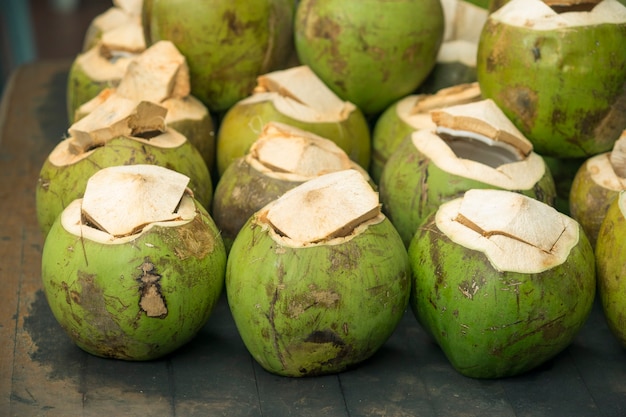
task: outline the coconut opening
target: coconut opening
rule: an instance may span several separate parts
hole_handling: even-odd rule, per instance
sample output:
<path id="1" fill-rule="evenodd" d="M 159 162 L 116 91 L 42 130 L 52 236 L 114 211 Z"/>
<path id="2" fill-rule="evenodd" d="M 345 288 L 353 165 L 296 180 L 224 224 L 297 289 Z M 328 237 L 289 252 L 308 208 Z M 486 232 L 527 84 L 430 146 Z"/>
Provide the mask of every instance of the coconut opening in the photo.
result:
<path id="1" fill-rule="evenodd" d="M 250 103 L 271 100 L 278 111 L 294 119 L 307 122 L 335 122 L 342 121 L 348 118 L 352 112 L 356 110 L 356 106 L 349 102 L 341 100 L 308 66 L 299 66 L 288 69 L 272 72 L 258 77 L 256 87 L 251 97 L 244 99 L 242 103 Z"/>
<path id="2" fill-rule="evenodd" d="M 593 10 L 602 0 L 541 0 L 545 3 L 553 10 L 558 14 L 570 12 L 589 12 Z"/>
<path id="3" fill-rule="evenodd" d="M 494 268 L 498 270 L 525 273 L 538 273 L 552 268 L 565 262 L 572 248 L 579 242 L 579 226 L 574 220 L 548 205 L 537 200 L 514 192 L 498 190 L 482 189 L 467 191 L 463 197 L 443 204 L 436 213 L 436 225 L 443 233 L 454 242 L 465 247 L 485 253 Z"/>
<path id="4" fill-rule="evenodd" d="M 80 219 L 82 225 L 101 231 L 115 238 L 130 236 L 141 232 L 148 224 L 186 220 L 190 219 L 190 202 L 183 199 L 184 195 L 191 195 L 188 188 L 189 178 L 175 171 L 155 165 L 126 165 L 106 168 L 99 171 L 88 180 L 81 206 Z"/>
<path id="5" fill-rule="evenodd" d="M 331 244 L 338 239 L 342 241 L 355 235 L 366 226 L 383 220 L 378 195 L 358 171 L 350 169 L 328 174 L 312 179 L 289 191 L 257 213 L 257 220 L 268 225 L 273 232 L 274 239 L 285 245 L 298 247 L 317 244 Z"/>
<path id="6" fill-rule="evenodd" d="M 505 143 L 495 141 L 483 135 L 466 131 L 458 131 L 439 127 L 436 131 L 439 136 L 445 141 L 457 157 L 460 158 L 472 160 L 494 168 L 497 168 L 502 165 L 520 161 L 524 159 L 520 154 L 518 149 Z"/>
<path id="7" fill-rule="evenodd" d="M 246 159 L 251 166 L 261 172 L 268 174 L 273 173 L 275 177 L 293 180 L 302 181 L 325 174 L 351 168 L 352 163 L 347 154 L 332 141 L 303 130 L 281 123 L 271 122 L 265 125 L 261 134 L 251 147 Z"/>

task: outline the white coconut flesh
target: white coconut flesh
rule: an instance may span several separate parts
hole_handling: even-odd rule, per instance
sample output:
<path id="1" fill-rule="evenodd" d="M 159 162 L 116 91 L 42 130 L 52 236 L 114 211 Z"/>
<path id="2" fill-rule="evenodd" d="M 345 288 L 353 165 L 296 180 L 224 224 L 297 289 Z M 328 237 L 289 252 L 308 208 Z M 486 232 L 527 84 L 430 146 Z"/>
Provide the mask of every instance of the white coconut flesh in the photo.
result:
<path id="1" fill-rule="evenodd" d="M 290 190 L 259 211 L 256 217 L 258 221 L 268 226 L 274 240 L 283 245 L 293 247 L 303 247 L 322 244 L 332 245 L 344 242 L 359 234 L 372 224 L 379 223 L 385 219 L 381 211 L 378 195 L 364 178 L 361 173 L 355 170 L 344 170 L 314 178 Z"/>
<path id="2" fill-rule="evenodd" d="M 125 165 L 101 169 L 88 180 L 83 199 L 74 200 L 61 214 L 62 225 L 69 233 L 98 242 L 116 244 L 135 239 L 154 225 L 169 227 L 177 226 L 191 221 L 197 213 L 191 193 L 187 187 L 189 180 L 187 176 L 166 168 L 154 165 Z"/>
<path id="3" fill-rule="evenodd" d="M 466 1 L 458 0 L 442 0 L 442 5 L 446 24 L 445 26 L 444 39 L 438 53 L 437 62 L 443 63 L 452 62 L 459 62 L 470 67 L 476 67 L 476 55 L 478 47 L 478 42 L 484 25 L 488 17 L 488 11 L 480 7 Z"/>
<path id="4" fill-rule="evenodd" d="M 615 143 L 612 151 L 593 156 L 586 161 L 586 169 L 591 180 L 596 184 L 602 188 L 614 191 L 626 190 L 626 130 Z"/>
<path id="5" fill-rule="evenodd" d="M 626 8 L 618 0 L 568 0 L 555 1 L 551 0 L 513 0 L 490 15 L 490 19 L 512 26 L 535 30 L 552 30 L 586 26 L 592 26 L 604 24 L 618 24 L 626 22 Z"/>
<path id="6" fill-rule="evenodd" d="M 579 243 L 579 226 L 574 220 L 546 204 L 520 194 L 508 191 L 484 189 L 467 191 L 464 196 L 441 205 L 436 214 L 436 226 L 453 242 L 464 247 L 484 253 L 494 268 L 499 271 L 526 273 L 539 273 L 563 264 L 568 258 L 571 250 Z"/>
<path id="7" fill-rule="evenodd" d="M 413 133 L 411 137 L 413 145 L 439 168 L 451 174 L 479 181 L 508 190 L 523 190 L 530 189 L 544 176 L 546 167 L 542 158 L 532 151 L 532 145 L 502 112 L 492 100 L 488 99 L 467 104 L 452 106 L 432 111 L 431 115 L 437 127 L 433 130 L 422 129 Z"/>
<path id="8" fill-rule="evenodd" d="M 155 146 L 165 148 L 173 148 L 183 145 L 187 140 L 183 135 L 170 128 L 166 128 L 164 121 L 167 109 L 157 104 L 151 102 L 130 100 L 117 96 L 101 104 L 89 114 L 72 125 L 68 130 L 70 137 L 60 142 L 49 156 L 49 161 L 55 166 L 63 166 L 75 163 L 85 158 L 96 149 L 104 145 L 111 140 L 123 136 Z"/>
<path id="9" fill-rule="evenodd" d="M 247 163 L 253 168 L 267 176 L 278 179 L 302 182 L 318 176 L 333 172 L 349 169 L 355 166 L 345 152 L 332 141 L 295 127 L 277 122 L 270 122 L 265 125 L 261 134 L 251 147 L 245 158 Z M 368 176 L 363 171 L 362 175 Z"/>
<path id="10" fill-rule="evenodd" d="M 481 94 L 479 84 L 476 82 L 472 83 L 467 83 L 441 89 L 434 94 L 427 94 L 411 95 L 399 101 L 396 107 L 396 112 L 398 116 L 402 121 L 416 130 L 421 129 L 432 128 L 436 126 L 432 119 L 430 112 L 434 110 L 456 105 L 465 104 L 477 101 L 481 99 Z"/>
<path id="11" fill-rule="evenodd" d="M 114 6 L 122 10 L 127 14 L 131 16 L 140 16 L 142 11 L 143 4 L 143 0 L 113 0 Z"/>
<path id="12" fill-rule="evenodd" d="M 240 104 L 248 104 L 271 101 L 279 112 L 296 120 L 307 122 L 339 122 L 345 120 L 356 110 L 356 106 L 349 102 L 341 100 L 308 66 L 299 66 L 288 69 L 269 73 L 258 77 L 257 84 L 253 94 L 249 97 L 240 101 Z"/>
<path id="13" fill-rule="evenodd" d="M 111 51 L 107 49 L 103 50 L 100 45 L 96 45 L 87 51 L 79 55 L 76 63 L 89 78 L 97 82 L 103 82 L 115 80 L 115 83 L 122 78 L 131 60 L 136 54 L 131 52 L 123 51 Z"/>

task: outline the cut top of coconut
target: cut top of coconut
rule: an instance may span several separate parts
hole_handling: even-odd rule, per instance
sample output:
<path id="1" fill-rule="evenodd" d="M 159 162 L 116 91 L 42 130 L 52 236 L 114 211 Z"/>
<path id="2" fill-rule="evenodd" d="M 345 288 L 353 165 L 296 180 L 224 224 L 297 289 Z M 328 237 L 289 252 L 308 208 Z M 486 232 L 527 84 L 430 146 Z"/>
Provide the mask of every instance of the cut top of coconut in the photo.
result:
<path id="1" fill-rule="evenodd" d="M 158 222 L 167 222 L 181 219 L 179 211 L 180 202 L 187 189 L 189 181 L 188 177 L 175 171 L 155 165 L 123 165 L 102 169 L 89 178 L 82 201 L 82 214 L 87 221 L 108 234 L 115 237 L 121 237 L 135 234 L 142 230 L 147 224 Z"/>
<path id="2" fill-rule="evenodd" d="M 621 135 L 618 139 L 614 144 L 613 148 L 610 154 L 610 158 L 611 164 L 615 173 L 618 177 L 626 179 L 626 130 L 624 130 Z"/>
<path id="3" fill-rule="evenodd" d="M 482 140 L 494 146 L 500 146 L 509 150 L 514 153 L 519 153 L 520 159 L 525 158 L 533 149 L 533 145 L 515 126 L 495 103 L 492 99 L 485 99 L 469 103 L 451 106 L 432 111 L 431 116 L 437 127 L 437 132 L 453 136 L 470 136 L 478 140 Z"/>
<path id="4" fill-rule="evenodd" d="M 258 171 L 270 176 L 290 181 L 305 181 L 318 176 L 333 172 L 350 169 L 353 165 L 347 154 L 332 141 L 309 132 L 289 125 L 277 122 L 269 122 L 264 127 L 260 136 L 252 145 L 246 157 L 247 162 Z"/>
<path id="5" fill-rule="evenodd" d="M 441 2 L 446 22 L 444 36 L 444 44 L 450 41 L 461 40 L 476 44 L 478 42 L 482 28 L 488 17 L 488 10 L 464 0 L 442 0 Z"/>
<path id="6" fill-rule="evenodd" d="M 96 81 L 108 81 L 115 80 L 116 84 L 122 78 L 134 54 L 129 54 L 119 55 L 114 58 L 110 55 L 108 51 L 103 51 L 102 46 L 98 44 L 77 56 L 76 61 L 76 65 L 80 67 L 90 78 Z"/>
<path id="7" fill-rule="evenodd" d="M 348 239 L 356 234 L 355 230 L 361 226 L 383 221 L 378 195 L 360 173 L 355 170 L 344 170 L 314 178 L 290 190 L 258 212 L 256 218 L 272 227 L 274 239 L 287 246 L 301 247 L 319 244 L 330 244 Z"/>
<path id="8" fill-rule="evenodd" d="M 467 248 L 483 252 L 496 270 L 523 273 L 539 273 L 560 265 L 566 261 L 572 248 L 579 243 L 579 227 L 576 221 L 548 205 L 515 192 L 485 189 L 467 191 L 464 196 L 441 205 L 436 214 L 436 226 L 452 241 Z"/>
<path id="9" fill-rule="evenodd" d="M 146 49 L 146 44 L 143 29 L 141 22 L 138 18 L 129 18 L 125 24 L 121 24 L 103 32 L 101 36 L 101 47 L 108 51 L 110 55 L 117 51 L 123 51 L 133 53 L 140 53 Z"/>
<path id="10" fill-rule="evenodd" d="M 129 64 L 125 73 L 117 87 L 117 94 L 127 98 L 144 100 L 159 103 L 169 98 L 182 98 L 188 96 L 191 90 L 189 76 L 189 69 L 185 58 L 171 41 L 160 41 L 155 43 L 132 60 Z"/>
<path id="11" fill-rule="evenodd" d="M 551 30 L 605 24 L 621 24 L 626 23 L 626 7 L 616 0 L 589 0 L 585 1 L 569 0 L 560 1 L 524 0 L 512 0 L 490 15 L 489 19 L 513 26 L 535 30 Z M 581 11 L 580 3 L 586 4 L 593 8 L 589 10 L 584 9 Z"/>
<path id="12" fill-rule="evenodd" d="M 591 157 L 585 162 L 586 170 L 593 182 L 602 188 L 614 191 L 626 190 L 626 178 L 619 176 L 615 170 L 610 158 L 610 153 L 606 152 Z"/>
<path id="13" fill-rule="evenodd" d="M 239 103 L 243 104 L 254 103 L 262 101 L 272 101 L 278 111 L 294 119 L 307 122 L 335 122 L 345 120 L 356 110 L 356 106 L 349 102 L 341 100 L 308 66 L 299 66 L 288 69 L 272 72 L 258 77 L 257 84 L 253 94 Z"/>
<path id="14" fill-rule="evenodd" d="M 71 125 L 68 131 L 71 137 L 75 138 L 75 144 L 83 149 L 100 145 L 113 138 L 121 136 L 141 136 L 147 133 L 165 131 L 165 117 L 168 109 L 153 102 L 134 100 L 122 97 L 116 94 L 112 94 L 92 111 L 87 115 Z"/>
<path id="15" fill-rule="evenodd" d="M 129 15 L 138 16 L 141 14 L 143 5 L 143 0 L 113 0 L 114 5 L 122 10 Z"/>

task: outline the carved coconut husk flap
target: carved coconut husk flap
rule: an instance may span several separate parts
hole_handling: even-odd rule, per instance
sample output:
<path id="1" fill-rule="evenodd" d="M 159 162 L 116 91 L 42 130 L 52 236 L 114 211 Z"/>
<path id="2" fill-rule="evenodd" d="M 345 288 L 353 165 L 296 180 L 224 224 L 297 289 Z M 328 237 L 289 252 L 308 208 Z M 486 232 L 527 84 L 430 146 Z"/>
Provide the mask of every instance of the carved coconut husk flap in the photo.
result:
<path id="1" fill-rule="evenodd" d="M 626 178 L 626 130 L 624 130 L 619 139 L 615 143 L 609 157 L 611 164 L 616 175 L 622 178 Z"/>
<path id="2" fill-rule="evenodd" d="M 151 46 L 130 62 L 125 73 L 117 87 L 117 94 L 127 98 L 141 99 L 158 103 L 170 98 L 182 98 L 188 96 L 191 90 L 189 76 L 189 69 L 185 58 L 171 41 L 159 41 Z"/>
<path id="3" fill-rule="evenodd" d="M 263 94 L 272 93 L 274 104 L 282 113 L 299 120 L 325 122 L 345 120 L 356 108 L 354 104 L 342 100 L 330 90 L 322 80 L 307 66 L 299 66 L 288 69 L 269 73 L 257 78 L 257 85 L 250 100 L 267 99 Z"/>
<path id="4" fill-rule="evenodd" d="M 355 170 L 344 170 L 315 178 L 308 181 L 284 194 L 260 212 L 260 216 L 270 224 L 278 234 L 289 239 L 296 245 L 302 245 L 318 243 L 339 237 L 345 237 L 351 234 L 357 226 L 380 215 L 380 207 L 378 195 L 360 173 Z"/>
<path id="5" fill-rule="evenodd" d="M 132 53 L 139 53 L 146 49 L 145 39 L 143 29 L 141 24 L 134 20 L 129 20 L 128 24 L 125 24 L 104 32 L 101 37 L 100 45 L 103 55 L 108 56 L 114 55 L 116 51 L 122 51 Z"/>
<path id="6" fill-rule="evenodd" d="M 437 227 L 453 241 L 465 247 L 483 252 L 496 270 L 529 273 L 539 273 L 561 264 L 568 258 L 571 249 L 579 242 L 579 226 L 574 220 L 548 205 L 531 198 L 515 192 L 489 189 L 468 190 L 463 197 L 443 204 L 437 212 L 436 217 Z"/>
<path id="7" fill-rule="evenodd" d="M 478 82 L 461 84 L 441 89 L 434 94 L 423 94 L 416 96 L 414 104 L 410 111 L 411 115 L 430 112 L 434 110 L 456 105 L 466 104 L 479 101 L 481 97 L 481 91 Z"/>
<path id="8" fill-rule="evenodd" d="M 113 0 L 114 6 L 118 7 L 126 13 L 133 16 L 140 16 L 142 11 L 143 4 L 143 0 Z"/>
<path id="9" fill-rule="evenodd" d="M 252 163 L 251 159 L 253 159 L 271 171 L 277 173 L 295 174 L 304 178 L 309 178 L 337 171 L 348 169 L 352 166 L 351 161 L 345 152 L 332 141 L 295 127 L 286 124 L 275 122 L 270 122 L 265 125 L 261 134 L 251 147 L 247 158 Z"/>
<path id="10" fill-rule="evenodd" d="M 476 102 L 443 108 L 431 112 L 432 119 L 438 127 L 438 131 L 454 134 L 458 132 L 460 136 L 465 132 L 482 136 L 494 141 L 509 145 L 518 151 L 524 158 L 533 151 L 533 145 L 514 125 L 491 98 Z"/>
<path id="11" fill-rule="evenodd" d="M 74 145 L 79 148 L 76 152 L 81 152 L 92 147 L 99 146 L 111 139 L 121 136 L 141 136 L 148 133 L 165 131 L 165 117 L 168 109 L 155 103 L 128 99 L 114 94 L 96 108 L 89 114 L 72 125 L 68 130 L 69 134 L 75 139 Z"/>
<path id="12" fill-rule="evenodd" d="M 137 233 L 150 223 L 170 221 L 178 219 L 177 209 L 190 181 L 188 177 L 178 172 L 154 165 L 142 165 L 117 166 L 103 169 L 92 176 L 88 181 L 82 201 L 82 213 L 87 221 L 113 236 L 125 236 Z"/>

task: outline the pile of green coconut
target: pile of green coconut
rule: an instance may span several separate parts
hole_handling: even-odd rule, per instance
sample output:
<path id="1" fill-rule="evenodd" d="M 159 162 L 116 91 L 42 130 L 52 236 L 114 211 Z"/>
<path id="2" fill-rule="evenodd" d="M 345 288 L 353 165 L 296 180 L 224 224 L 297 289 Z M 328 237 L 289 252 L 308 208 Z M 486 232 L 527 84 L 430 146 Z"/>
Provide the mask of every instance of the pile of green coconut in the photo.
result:
<path id="1" fill-rule="evenodd" d="M 225 297 L 238 331 L 251 356 L 268 372 L 296 378 L 348 371 L 376 354 L 409 312 L 459 373 L 472 378 L 497 378 L 525 373 L 553 358 L 570 345 L 586 321 L 598 292 L 610 330 L 626 347 L 626 298 L 625 273 L 626 195 L 626 6 L 619 0 L 403 0 L 291 0 L 219 1 L 114 0 L 111 8 L 91 21 L 82 49 L 69 68 L 67 87 L 68 128 L 41 168 L 36 191 L 37 216 L 45 241 L 42 257 L 42 283 L 54 317 L 77 346 L 97 356 L 136 361 L 159 358 L 190 342 L 208 321 L 221 296 Z"/>

